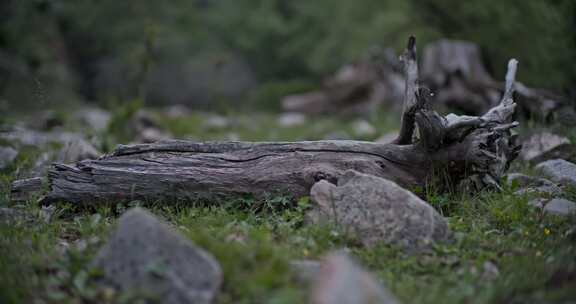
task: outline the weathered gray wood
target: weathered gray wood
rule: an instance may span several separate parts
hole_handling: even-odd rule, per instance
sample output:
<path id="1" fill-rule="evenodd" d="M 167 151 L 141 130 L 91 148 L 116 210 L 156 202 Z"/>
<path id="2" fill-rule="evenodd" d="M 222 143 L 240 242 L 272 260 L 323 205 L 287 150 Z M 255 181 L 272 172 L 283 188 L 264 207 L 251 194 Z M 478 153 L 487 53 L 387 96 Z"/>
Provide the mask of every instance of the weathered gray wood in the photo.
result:
<path id="1" fill-rule="evenodd" d="M 308 195 L 312 184 L 324 179 L 335 183 L 348 169 L 392 180 L 405 187 L 424 186 L 433 179 L 437 179 L 444 187 L 463 186 L 474 189 L 495 185 L 520 150 L 510 129 L 518 125 L 511 119 L 516 105 L 511 98 L 517 62 L 513 59 L 509 63 L 506 91 L 500 104 L 480 117 L 450 115 L 443 117 L 433 111 L 427 103 L 424 91 L 417 88 L 417 67 L 405 68 L 406 74 L 413 73 L 406 93 L 412 96 L 405 99 L 405 111 L 410 112 L 408 119 L 403 119 L 399 144 L 383 144 L 355 141 L 323 141 L 251 143 L 245 142 L 215 142 L 201 143 L 186 141 L 172 141 L 118 147 L 113 153 L 96 160 L 85 160 L 72 165 L 55 164 L 49 174 L 50 189 L 44 200 L 45 203 L 64 201 L 79 203 L 109 202 L 121 202 L 133 200 L 166 200 L 212 199 L 233 196 L 253 195 L 260 198 L 269 195 L 284 195 L 294 198 Z M 416 64 L 415 39 L 410 39 L 407 50 L 409 60 L 404 63 Z M 418 127 L 420 139 L 412 144 L 415 123 Z"/>
<path id="2" fill-rule="evenodd" d="M 170 199 L 184 199 L 213 198 L 221 196 L 251 194 L 258 196 L 277 194 L 299 197 L 307 195 L 311 186 L 320 179 L 337 180 L 344 171 L 351 169 L 395 180 L 405 186 L 418 184 L 425 179 L 426 172 L 425 168 L 429 162 L 416 146 L 379 145 L 367 142 L 341 141 L 329 141 L 286 143 L 247 143 L 239 142 L 217 143 L 197 143 L 181 141 L 120 147 L 112 154 L 97 160 L 86 160 L 73 165 L 55 165 L 50 172 L 51 189 L 47 197 L 48 201 L 59 201 L 86 202 L 96 200 L 112 201 Z"/>
<path id="3" fill-rule="evenodd" d="M 16 180 L 12 182 L 11 187 L 10 200 L 16 202 L 22 202 L 30 199 L 39 194 L 42 188 L 42 178 L 38 177 L 33 177 L 35 178 L 31 178 Z"/>
<path id="4" fill-rule="evenodd" d="M 402 60 L 404 68 L 404 73 L 406 78 L 405 85 L 405 93 L 403 105 L 403 112 L 399 134 L 398 138 L 393 142 L 400 145 L 411 144 L 415 126 L 415 116 L 418 109 L 418 96 L 419 92 L 418 77 L 418 66 L 416 56 L 416 44 L 415 37 L 411 36 L 408 41 L 406 49 L 402 56 Z"/>

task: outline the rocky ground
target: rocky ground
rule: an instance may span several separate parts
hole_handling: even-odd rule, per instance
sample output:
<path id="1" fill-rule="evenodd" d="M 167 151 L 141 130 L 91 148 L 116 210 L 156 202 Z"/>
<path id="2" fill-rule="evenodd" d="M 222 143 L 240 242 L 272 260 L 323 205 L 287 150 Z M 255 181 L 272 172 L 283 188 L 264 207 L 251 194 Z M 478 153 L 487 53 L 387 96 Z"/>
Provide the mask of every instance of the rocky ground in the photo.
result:
<path id="1" fill-rule="evenodd" d="M 377 112 L 363 118 L 310 117 L 295 113 L 273 114 L 219 114 L 194 112 L 184 107 L 142 111 L 138 104 L 128 104 L 111 112 L 90 108 L 64 112 L 48 112 L 28 118 L 4 118 L 0 133 L 0 303 L 120 303 L 147 302 L 178 303 L 479 303 L 571 302 L 576 299 L 576 156 L 574 130 L 527 121 L 521 122 L 520 135 L 525 145 L 519 159 L 512 165 L 500 191 L 476 193 L 438 193 L 433 189 L 404 189 L 390 181 L 350 170 L 336 185 L 321 180 L 313 187 L 309 196 L 294 203 L 280 196 L 261 200 L 246 198 L 216 203 L 198 202 L 134 202 L 94 207 L 63 203 L 41 207 L 37 202 L 46 182 L 46 168 L 53 162 L 68 163 L 108 153 L 117 143 L 148 142 L 169 138 L 197 140 L 265 140 L 361 139 L 388 142 L 399 124 L 395 115 Z"/>

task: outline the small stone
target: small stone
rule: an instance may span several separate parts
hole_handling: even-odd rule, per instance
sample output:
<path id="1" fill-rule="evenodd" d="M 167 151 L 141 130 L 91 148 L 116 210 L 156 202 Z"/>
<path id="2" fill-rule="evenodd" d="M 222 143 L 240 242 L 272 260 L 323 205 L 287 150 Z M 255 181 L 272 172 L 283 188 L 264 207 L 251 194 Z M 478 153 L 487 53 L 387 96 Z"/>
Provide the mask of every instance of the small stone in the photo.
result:
<path id="1" fill-rule="evenodd" d="M 83 139 L 75 139 L 66 143 L 59 153 L 58 157 L 58 161 L 66 163 L 71 163 L 80 161 L 86 159 L 95 159 L 99 157 L 100 153 L 92 144 Z"/>
<path id="2" fill-rule="evenodd" d="M 208 129 L 224 129 L 230 126 L 230 122 L 226 117 L 218 115 L 211 115 L 204 121 L 203 126 Z"/>
<path id="3" fill-rule="evenodd" d="M 381 242 L 396 245 L 409 251 L 416 251 L 427 248 L 435 243 L 444 241 L 448 239 L 449 232 L 446 220 L 428 204 L 409 191 L 404 189 L 393 182 L 379 177 L 348 170 L 338 181 L 338 186 L 322 179 L 311 188 L 311 198 L 317 205 L 309 213 L 308 218 L 314 222 L 320 222 L 327 221 L 333 223 L 342 230 L 353 234 L 366 246 L 372 246 Z"/>
<path id="4" fill-rule="evenodd" d="M 397 299 L 369 273 L 364 270 L 358 265 L 347 255 L 341 252 L 336 252 L 328 255 L 324 258 L 314 282 L 311 295 L 311 303 L 316 304 L 369 304 L 373 303 L 386 304 L 398 303 Z"/>
<path id="5" fill-rule="evenodd" d="M 509 186 L 516 185 L 520 188 L 530 187 L 551 186 L 557 186 L 549 180 L 542 178 L 534 177 L 519 173 L 508 173 L 506 176 L 506 182 Z"/>
<path id="6" fill-rule="evenodd" d="M 374 141 L 377 143 L 384 144 L 388 144 L 393 142 L 398 136 L 398 132 L 390 132 L 381 136 Z"/>
<path id="7" fill-rule="evenodd" d="M 497 278 L 500 274 L 498 267 L 493 263 L 489 261 L 485 261 L 483 265 L 483 272 L 481 276 L 484 279 L 489 280 L 493 280 Z"/>
<path id="8" fill-rule="evenodd" d="M 99 252 L 93 261 L 92 265 L 102 270 L 104 275 L 104 283 L 108 283 L 125 291 L 136 292 L 151 296 L 163 303 L 210 303 L 214 300 L 222 282 L 222 272 L 218 263 L 210 254 L 194 245 L 186 238 L 145 210 L 140 208 L 132 208 L 122 215 L 118 222 L 118 226 L 106 245 Z"/>
<path id="9" fill-rule="evenodd" d="M 288 112 L 286 113 L 280 114 L 277 119 L 277 122 L 279 126 L 284 127 L 293 127 L 302 125 L 306 123 L 306 117 L 304 114 L 292 112 Z"/>
<path id="10" fill-rule="evenodd" d="M 353 122 L 352 127 L 353 132 L 355 136 L 361 137 L 365 137 L 374 135 L 376 133 L 376 129 L 368 122 L 365 120 L 357 120 Z"/>
<path id="11" fill-rule="evenodd" d="M 519 195 L 534 194 L 543 195 L 541 194 L 552 196 L 557 196 L 562 195 L 563 192 L 561 188 L 555 185 L 554 185 L 549 186 L 529 187 L 528 187 L 520 189 L 514 192 L 514 194 Z"/>
<path id="12" fill-rule="evenodd" d="M 534 199 L 529 201 L 528 204 L 530 206 L 539 209 L 543 209 L 543 208 L 545 204 L 548 200 L 549 199 L 539 198 L 538 199 Z"/>
<path id="13" fill-rule="evenodd" d="M 544 205 L 543 211 L 548 214 L 558 215 L 562 216 L 566 216 L 571 215 L 576 213 L 576 203 L 565 199 L 557 198 L 551 200 Z"/>
<path id="14" fill-rule="evenodd" d="M 157 128 L 153 127 L 149 127 L 143 129 L 139 131 L 139 133 L 136 138 L 136 141 L 140 143 L 154 143 L 160 141 L 168 140 L 172 138 L 169 134 Z"/>
<path id="15" fill-rule="evenodd" d="M 564 185 L 569 185 L 576 186 L 576 164 L 567 161 L 562 159 L 555 159 L 546 161 L 539 164 L 535 167 L 536 170 L 554 182 Z"/>
<path id="16" fill-rule="evenodd" d="M 177 105 L 172 105 L 167 107 L 164 112 L 167 117 L 172 118 L 180 118 L 189 116 L 193 113 L 192 112 L 187 106 L 180 104 L 175 104 Z"/>
<path id="17" fill-rule="evenodd" d="M 18 154 L 18 151 L 11 147 L 0 147 L 0 170 L 5 168 L 12 164 L 13 162 L 16 158 Z"/>
<path id="18" fill-rule="evenodd" d="M 0 207 L 0 224 L 10 224 L 26 219 L 26 214 L 24 211 L 12 208 L 2 207 Z"/>
<path id="19" fill-rule="evenodd" d="M 102 131 L 106 130 L 108 126 L 111 119 L 111 114 L 104 110 L 97 108 L 86 108 L 80 110 L 76 112 L 76 116 L 79 121 L 90 128 L 96 131 Z"/>
<path id="20" fill-rule="evenodd" d="M 567 159 L 571 157 L 574 151 L 574 148 L 571 144 L 568 138 L 559 136 L 548 132 L 541 132 L 543 133 L 534 134 L 524 142 L 522 150 L 520 154 L 520 158 L 526 161 L 536 163 L 551 159 L 562 158 Z"/>
<path id="21" fill-rule="evenodd" d="M 144 110 L 138 110 L 133 116 L 131 122 L 136 130 L 140 131 L 147 128 L 160 128 L 160 126 L 154 114 L 148 111 Z"/>

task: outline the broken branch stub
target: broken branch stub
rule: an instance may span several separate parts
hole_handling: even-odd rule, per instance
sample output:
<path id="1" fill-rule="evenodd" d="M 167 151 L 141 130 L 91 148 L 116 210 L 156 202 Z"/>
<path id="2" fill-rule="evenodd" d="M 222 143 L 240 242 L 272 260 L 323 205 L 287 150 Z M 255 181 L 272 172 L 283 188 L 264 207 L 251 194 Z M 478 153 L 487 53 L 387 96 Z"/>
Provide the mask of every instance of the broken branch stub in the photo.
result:
<path id="1" fill-rule="evenodd" d="M 55 164 L 49 172 L 49 189 L 43 203 L 62 201 L 84 204 L 138 200 L 178 200 L 215 199 L 251 195 L 258 197 L 281 195 L 296 198 L 308 195 L 313 184 L 322 179 L 334 183 L 349 169 L 391 180 L 404 187 L 425 187 L 440 171 L 445 175 L 439 180 L 444 187 L 463 185 L 476 189 L 497 185 L 498 180 L 518 153 L 519 148 L 510 129 L 518 125 L 510 120 L 516 106 L 511 97 L 513 86 L 508 86 L 501 103 L 480 117 L 451 115 L 443 117 L 430 108 L 426 97 L 427 91 L 418 87 L 418 75 L 415 38 L 410 37 L 404 62 L 407 84 L 401 133 L 395 144 L 385 144 L 357 141 L 337 141 L 271 142 L 252 143 L 248 142 L 211 142 L 201 143 L 177 140 L 137 145 L 121 146 L 112 153 L 95 160 L 85 160 L 71 165 Z M 507 82 L 513 83 L 516 69 L 516 60 L 510 60 Z M 420 140 L 412 142 L 415 125 L 418 125 Z"/>

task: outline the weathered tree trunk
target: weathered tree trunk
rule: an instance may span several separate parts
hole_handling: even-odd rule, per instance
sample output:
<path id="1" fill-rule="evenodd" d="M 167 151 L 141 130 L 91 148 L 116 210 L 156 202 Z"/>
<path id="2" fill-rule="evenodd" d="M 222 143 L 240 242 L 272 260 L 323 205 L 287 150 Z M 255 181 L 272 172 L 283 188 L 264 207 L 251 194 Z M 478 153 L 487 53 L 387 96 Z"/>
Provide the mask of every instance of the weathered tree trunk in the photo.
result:
<path id="1" fill-rule="evenodd" d="M 242 142 L 200 143 L 185 141 L 172 141 L 119 147 L 116 151 L 97 160 L 87 160 L 71 165 L 55 164 L 49 174 L 49 191 L 43 202 L 67 201 L 77 203 L 90 203 L 103 201 L 209 199 L 250 194 L 261 197 L 271 194 L 289 196 L 295 198 L 308 195 L 312 185 L 323 178 L 334 182 L 348 169 L 393 180 L 405 187 L 424 186 L 441 173 L 439 181 L 445 186 L 466 185 L 478 188 L 495 185 L 511 161 L 517 156 L 519 149 L 510 131 L 518 123 L 510 121 L 516 104 L 511 100 L 517 61 L 510 60 L 506 82 L 507 88 L 500 104 L 481 117 L 449 115 L 443 118 L 428 106 L 426 90 L 419 89 L 415 39 L 411 36 L 403 60 L 407 76 L 403 118 L 399 137 L 393 145 L 354 141 L 318 141 L 287 143 L 250 143 Z M 418 127 L 419 138 L 414 142 L 415 126 Z"/>

